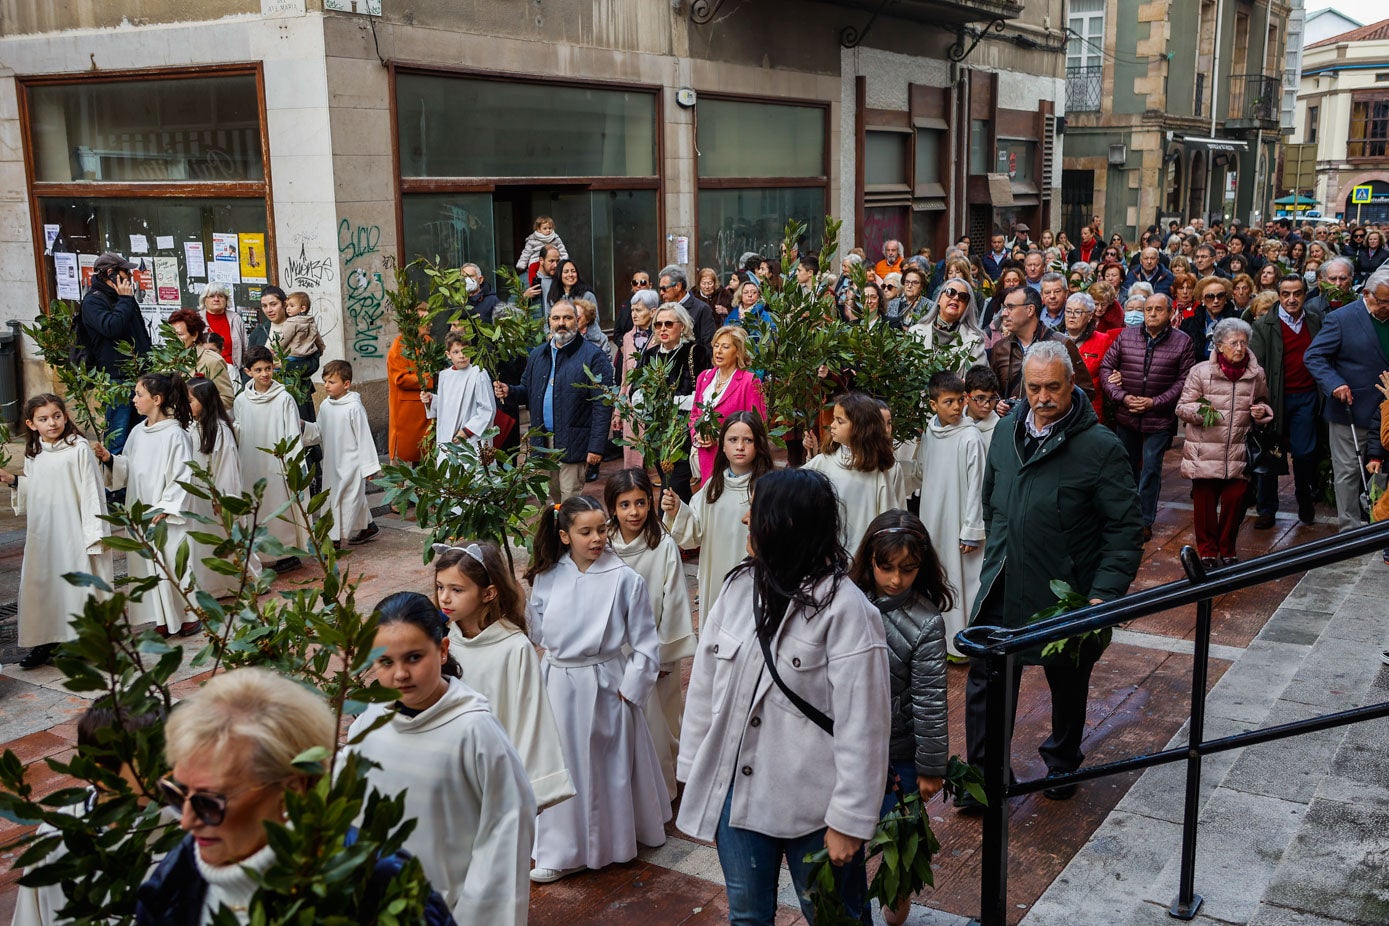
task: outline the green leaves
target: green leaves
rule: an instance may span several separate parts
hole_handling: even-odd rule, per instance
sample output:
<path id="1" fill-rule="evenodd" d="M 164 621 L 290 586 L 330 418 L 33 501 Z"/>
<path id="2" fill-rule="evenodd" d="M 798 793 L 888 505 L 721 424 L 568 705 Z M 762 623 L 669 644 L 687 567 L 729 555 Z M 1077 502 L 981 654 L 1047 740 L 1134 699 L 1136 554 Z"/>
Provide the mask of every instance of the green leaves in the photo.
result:
<path id="1" fill-rule="evenodd" d="M 1207 398 L 1201 397 L 1196 402 L 1201 419 L 1204 427 L 1212 427 L 1219 423 L 1222 417 L 1221 414 Z"/>
<path id="2" fill-rule="evenodd" d="M 1087 632 L 1050 643 L 1041 649 L 1042 660 L 1065 658 L 1078 666 L 1086 652 L 1094 652 L 1096 646 L 1101 653 L 1112 640 L 1112 627 Z M 1090 603 L 1088 599 L 1062 580 L 1052 579 L 1048 586 L 1057 599 L 1056 604 L 1039 611 L 1030 618 L 1029 622 L 1044 620 L 1087 607 Z"/>
<path id="3" fill-rule="evenodd" d="M 648 463 L 673 464 L 689 457 L 689 415 L 679 407 L 672 378 L 674 371 L 670 360 L 657 356 L 649 362 L 635 368 L 627 374 L 623 385 L 603 385 L 591 370 L 585 370 L 590 382 L 589 388 L 595 390 L 603 404 L 613 408 L 615 417 L 631 427 L 632 437 L 619 436 L 614 439 L 618 444 L 636 449 Z"/>

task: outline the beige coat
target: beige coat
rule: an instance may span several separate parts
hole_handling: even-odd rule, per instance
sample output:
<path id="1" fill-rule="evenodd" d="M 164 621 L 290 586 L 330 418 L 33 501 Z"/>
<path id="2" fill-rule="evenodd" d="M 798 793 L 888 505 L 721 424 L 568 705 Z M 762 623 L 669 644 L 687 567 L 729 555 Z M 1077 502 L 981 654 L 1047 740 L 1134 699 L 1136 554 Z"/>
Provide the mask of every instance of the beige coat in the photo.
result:
<path id="1" fill-rule="evenodd" d="M 1181 476 L 1190 479 L 1246 479 L 1247 454 L 1245 441 L 1254 420 L 1251 410 L 1256 403 L 1268 403 L 1268 395 L 1265 374 L 1251 353 L 1248 367 L 1238 381 L 1231 382 L 1220 369 L 1215 359 L 1204 361 L 1193 366 L 1188 376 L 1176 409 L 1178 418 L 1186 424 L 1182 461 L 1180 465 Z M 1220 419 L 1210 427 L 1203 426 L 1199 401 L 1204 397 L 1220 414 Z"/>
<path id="2" fill-rule="evenodd" d="M 729 579 L 702 627 L 688 690 L 676 777 L 687 783 L 676 825 L 697 839 L 712 840 L 731 785 L 730 825 L 779 838 L 797 838 L 827 826 L 854 838 L 871 839 L 877 823 L 885 787 L 891 719 L 888 655 L 883 625 L 877 609 L 849 579 L 842 579 L 834 598 L 823 611 L 809 616 L 793 605 L 770 644 L 779 675 L 791 690 L 836 721 L 832 738 L 803 715 L 772 683 L 754 630 L 752 575 L 744 570 Z"/>

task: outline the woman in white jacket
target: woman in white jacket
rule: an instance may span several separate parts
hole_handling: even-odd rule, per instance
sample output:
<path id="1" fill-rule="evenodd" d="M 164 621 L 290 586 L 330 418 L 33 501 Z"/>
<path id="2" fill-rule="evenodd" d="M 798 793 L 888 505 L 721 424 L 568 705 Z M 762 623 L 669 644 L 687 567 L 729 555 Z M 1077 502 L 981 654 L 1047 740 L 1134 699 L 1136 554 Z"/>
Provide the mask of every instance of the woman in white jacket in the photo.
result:
<path id="1" fill-rule="evenodd" d="M 749 514 L 751 560 L 731 573 L 701 632 L 690 682 L 676 777 L 687 783 L 676 825 L 693 837 L 716 841 L 726 883 L 731 922 L 773 924 L 777 906 L 777 878 L 784 855 L 807 919 L 811 920 L 806 854 L 827 847 L 849 915 L 858 918 L 867 902 L 863 844 L 875 833 L 886 779 L 890 716 L 890 681 L 883 625 L 875 607 L 845 575 L 848 559 L 838 540 L 838 508 L 830 481 L 817 471 L 783 470 L 759 478 Z"/>

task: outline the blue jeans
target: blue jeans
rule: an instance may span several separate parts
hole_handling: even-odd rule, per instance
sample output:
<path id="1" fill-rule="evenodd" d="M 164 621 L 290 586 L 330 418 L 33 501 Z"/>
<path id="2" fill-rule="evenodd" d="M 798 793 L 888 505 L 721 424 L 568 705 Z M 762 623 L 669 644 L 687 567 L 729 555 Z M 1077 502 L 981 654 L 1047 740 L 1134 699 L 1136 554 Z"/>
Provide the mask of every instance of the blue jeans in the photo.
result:
<path id="1" fill-rule="evenodd" d="M 1318 426 L 1316 414 L 1317 392 L 1302 393 L 1286 393 L 1284 397 L 1284 418 L 1279 424 L 1286 440 L 1286 446 L 1290 457 L 1296 497 L 1299 503 L 1313 501 L 1318 471 Z M 1274 515 L 1279 509 L 1279 484 L 1277 476 L 1258 476 L 1256 480 L 1257 510 L 1260 515 Z"/>
<path id="2" fill-rule="evenodd" d="M 1167 430 L 1145 435 L 1139 431 L 1116 425 L 1115 432 L 1123 444 L 1128 455 L 1139 496 L 1142 521 L 1144 526 L 1151 527 L 1155 520 L 1158 501 L 1161 489 L 1161 475 L 1164 455 L 1171 445 L 1173 437 L 1172 431 Z"/>
<path id="3" fill-rule="evenodd" d="M 896 771 L 900 779 L 904 795 L 909 795 L 917 792 L 916 769 L 913 763 L 904 763 L 890 762 L 890 768 Z M 880 813 L 880 818 L 885 817 L 891 812 L 898 809 L 898 803 L 896 794 L 889 785 L 886 789 L 883 803 Z"/>
<path id="4" fill-rule="evenodd" d="M 114 456 L 122 453 L 128 437 L 133 426 L 139 418 L 136 414 L 133 404 L 128 401 L 105 408 L 103 412 L 107 427 L 106 447 Z"/>
<path id="5" fill-rule="evenodd" d="M 729 822 L 732 791 L 731 785 L 718 824 L 716 845 L 726 884 L 730 925 L 735 926 L 773 926 L 777 912 L 777 891 L 781 859 L 785 856 L 806 922 L 812 923 L 812 909 L 806 896 L 811 867 L 804 862 L 805 855 L 824 849 L 825 828 L 794 839 L 783 839 L 731 826 Z M 852 861 L 835 871 L 839 895 L 851 916 L 859 918 L 865 924 L 871 923 L 870 903 L 866 900 L 867 886 L 864 855 L 861 848 Z"/>

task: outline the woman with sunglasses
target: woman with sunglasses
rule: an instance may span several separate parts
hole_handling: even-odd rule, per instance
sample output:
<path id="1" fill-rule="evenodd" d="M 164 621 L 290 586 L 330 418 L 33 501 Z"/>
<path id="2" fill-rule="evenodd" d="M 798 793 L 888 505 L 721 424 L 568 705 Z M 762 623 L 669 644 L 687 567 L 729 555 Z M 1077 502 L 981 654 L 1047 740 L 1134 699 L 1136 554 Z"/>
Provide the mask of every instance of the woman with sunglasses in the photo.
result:
<path id="1" fill-rule="evenodd" d="M 954 277 L 946 280 L 938 292 L 936 303 L 929 309 L 923 319 L 908 331 L 933 350 L 948 350 L 959 351 L 959 361 L 953 369 L 961 375 L 971 367 L 984 361 L 986 336 L 977 319 L 973 287 L 964 279 Z"/>
<path id="2" fill-rule="evenodd" d="M 1213 275 L 1200 280 L 1195 289 L 1195 310 L 1191 317 L 1181 323 L 1180 328 L 1193 340 L 1197 363 L 1210 359 L 1213 346 L 1213 333 L 1217 324 L 1226 317 L 1234 317 L 1237 313 L 1231 311 L 1231 282 Z"/>
<path id="3" fill-rule="evenodd" d="M 138 926 L 202 926 L 222 905 L 232 910 L 237 922 L 245 925 L 257 886 L 249 872 L 264 873 L 276 859 L 274 848 L 268 844 L 266 823 L 284 823 L 286 791 L 303 792 L 314 786 L 314 777 L 293 766 L 297 756 L 313 747 L 332 751 L 337 739 L 334 718 L 324 700 L 295 682 L 262 668 L 240 668 L 214 677 L 175 708 L 165 729 L 165 753 L 173 771 L 158 783 L 162 799 L 180 815 L 179 824 L 189 834 L 164 860 L 140 888 L 135 914 Z M 454 923 L 442 898 L 432 891 L 426 903 L 424 922 L 430 926 Z M 388 881 L 400 873 L 406 858 L 396 855 L 377 861 L 373 881 Z M 375 922 L 384 911 L 363 907 L 357 911 L 360 922 Z M 340 861 L 332 855 L 324 863 Z"/>
<path id="4" fill-rule="evenodd" d="M 668 364 L 667 379 L 673 387 L 681 411 L 688 413 L 694 408 L 697 377 L 711 366 L 711 351 L 695 339 L 694 325 L 686 309 L 678 303 L 667 302 L 658 307 L 654 317 L 653 328 L 655 340 L 642 352 L 636 364 L 637 368 L 659 361 Z M 691 467 L 687 458 L 675 463 L 670 474 L 670 486 L 685 503 L 690 500 L 693 491 Z M 657 467 L 657 460 L 645 460 L 646 467 Z"/>

